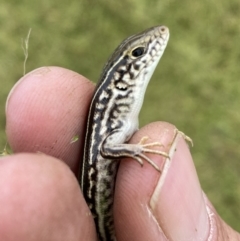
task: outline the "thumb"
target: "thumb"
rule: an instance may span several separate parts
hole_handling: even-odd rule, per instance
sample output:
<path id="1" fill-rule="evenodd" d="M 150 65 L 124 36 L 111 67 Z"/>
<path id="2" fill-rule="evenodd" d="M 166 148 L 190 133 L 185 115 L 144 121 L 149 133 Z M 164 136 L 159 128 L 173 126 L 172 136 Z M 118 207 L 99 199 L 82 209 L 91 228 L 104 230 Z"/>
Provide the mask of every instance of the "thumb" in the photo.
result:
<path id="1" fill-rule="evenodd" d="M 118 217 L 128 217 L 123 221 L 118 218 L 116 223 L 119 229 L 129 230 L 127 234 L 118 231 L 119 236 L 133 237 L 131 240 L 147 240 L 157 240 L 186 241 L 215 241 L 232 240 L 230 241 L 240 240 L 240 235 L 224 223 L 204 194 L 201 188 L 189 148 L 180 132 L 176 134 L 175 127 L 169 124 L 156 122 L 149 125 L 143 128 L 138 132 L 140 136 L 149 136 L 151 140 L 160 142 L 166 147 L 170 145 L 169 154 L 170 158 L 165 160 L 161 175 L 156 179 L 156 172 L 151 166 L 148 174 L 147 169 L 147 165 L 144 167 L 148 176 L 143 176 L 143 171 L 140 177 L 129 171 L 131 162 L 124 163 L 118 172 L 124 176 L 117 186 L 117 190 L 122 195 L 117 195 L 116 202 L 119 212 Z M 156 162 L 160 158 L 155 154 L 151 159 Z M 143 207 L 151 212 L 144 212 Z M 119 203 L 122 203 L 121 207 Z M 128 191 L 124 194 L 127 189 Z"/>

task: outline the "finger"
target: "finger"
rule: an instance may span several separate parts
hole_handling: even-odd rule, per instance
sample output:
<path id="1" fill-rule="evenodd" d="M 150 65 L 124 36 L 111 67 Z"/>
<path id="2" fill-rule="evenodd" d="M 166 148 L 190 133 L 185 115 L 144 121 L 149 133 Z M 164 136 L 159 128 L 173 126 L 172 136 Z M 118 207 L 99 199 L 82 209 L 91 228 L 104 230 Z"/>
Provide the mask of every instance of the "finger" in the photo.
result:
<path id="1" fill-rule="evenodd" d="M 148 142 L 160 141 L 164 146 L 163 151 L 170 153 L 170 160 L 164 158 L 158 155 L 148 155 L 152 160 L 162 167 L 162 173 L 157 172 L 153 167 L 145 163 L 142 169 L 136 162 L 130 159 L 122 161 L 118 174 L 117 181 L 114 210 L 115 212 L 115 221 L 119 240 L 207 240 L 211 228 L 209 220 L 209 214 L 203 196 L 195 168 L 190 155 L 188 146 L 180 135 L 175 138 L 175 127 L 166 123 L 154 123 L 145 127 L 138 132 L 134 136 L 131 142 L 137 143 L 143 136 L 150 136 Z M 125 229 L 125 233 L 120 231 Z"/>
<path id="2" fill-rule="evenodd" d="M 85 124 L 88 108 L 93 91 L 94 85 L 82 76 L 72 71 L 58 67 L 44 67 L 35 70 L 24 76 L 14 87 L 10 93 L 8 99 L 6 106 L 6 116 L 7 120 L 6 131 L 8 140 L 11 147 L 14 152 L 41 152 L 58 158 L 65 161 L 75 173 L 78 165 L 77 161 L 85 134 Z M 79 139 L 76 143 L 71 143 L 76 135 Z"/>
<path id="3" fill-rule="evenodd" d="M 62 162 L 50 156 L 33 154 L 16 154 L 18 155 L 9 156 L 2 158 L 0 164 L 0 188 L 1 192 L 0 199 L 0 240 L 10 241 L 15 240 L 23 241 L 38 240 L 58 241 L 75 240 L 96 240 L 94 224 L 88 208 L 80 192 L 79 185 L 69 167 Z"/>

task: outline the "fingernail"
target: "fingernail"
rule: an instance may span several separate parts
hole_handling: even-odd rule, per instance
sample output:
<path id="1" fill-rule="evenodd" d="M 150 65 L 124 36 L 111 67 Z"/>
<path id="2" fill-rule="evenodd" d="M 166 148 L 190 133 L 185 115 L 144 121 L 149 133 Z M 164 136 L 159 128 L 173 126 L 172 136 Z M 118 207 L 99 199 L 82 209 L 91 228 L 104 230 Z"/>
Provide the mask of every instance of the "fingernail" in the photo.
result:
<path id="1" fill-rule="evenodd" d="M 173 241 L 186 240 L 207 240 L 210 227 L 208 215 L 201 188 L 188 146 L 185 141 L 181 133 L 180 133 L 175 136 L 169 152 L 170 158 L 166 160 L 161 177 L 154 191 L 150 201 L 150 208 L 163 232 L 168 239 Z"/>

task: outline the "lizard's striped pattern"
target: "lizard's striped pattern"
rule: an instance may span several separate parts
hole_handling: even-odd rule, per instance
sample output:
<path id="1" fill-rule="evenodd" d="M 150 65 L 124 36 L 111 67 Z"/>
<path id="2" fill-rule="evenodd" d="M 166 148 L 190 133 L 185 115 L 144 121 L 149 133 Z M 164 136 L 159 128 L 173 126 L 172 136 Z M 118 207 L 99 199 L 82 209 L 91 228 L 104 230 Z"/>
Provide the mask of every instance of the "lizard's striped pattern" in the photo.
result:
<path id="1" fill-rule="evenodd" d="M 142 152 L 152 152 L 148 149 L 144 149 L 142 145 L 138 144 L 125 144 L 131 137 L 138 128 L 138 117 L 148 83 L 163 53 L 168 41 L 169 35 L 168 27 L 163 26 L 158 26 L 149 29 L 139 34 L 131 36 L 122 42 L 114 52 L 105 66 L 94 94 L 90 107 L 87 125 L 83 160 L 79 178 L 80 183 L 83 194 L 94 218 L 98 235 L 100 241 L 111 241 L 116 240 L 114 229 L 113 216 L 113 202 L 115 181 L 119 160 L 124 157 L 132 157 L 141 163 L 143 159 L 150 161 Z M 157 153 L 167 156 L 165 153 Z"/>

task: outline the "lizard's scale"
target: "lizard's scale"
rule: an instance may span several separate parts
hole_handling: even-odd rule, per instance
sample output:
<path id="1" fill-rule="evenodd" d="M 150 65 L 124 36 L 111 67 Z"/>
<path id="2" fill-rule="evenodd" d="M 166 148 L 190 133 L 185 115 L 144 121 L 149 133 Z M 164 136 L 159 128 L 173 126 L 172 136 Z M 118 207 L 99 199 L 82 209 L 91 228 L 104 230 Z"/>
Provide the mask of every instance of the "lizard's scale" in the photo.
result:
<path id="1" fill-rule="evenodd" d="M 151 144 L 126 144 L 133 134 L 138 128 L 138 117 L 142 104 L 145 92 L 150 79 L 164 51 L 168 41 L 169 35 L 169 31 L 167 27 L 163 26 L 158 26 L 149 29 L 139 34 L 133 35 L 122 42 L 112 55 L 105 66 L 95 91 L 90 107 L 88 118 L 84 150 L 84 155 L 81 168 L 79 174 L 79 180 L 83 194 L 92 213 L 95 223 L 98 236 L 100 241 L 111 241 L 116 240 L 114 228 L 113 215 L 113 202 L 115 181 L 119 160 L 124 157 L 132 157 L 141 164 L 145 160 L 158 169 L 158 167 L 143 153 L 153 153 L 162 155 L 168 157 L 166 153 L 150 149 Z M 159 144 L 153 143 L 152 146 Z"/>

